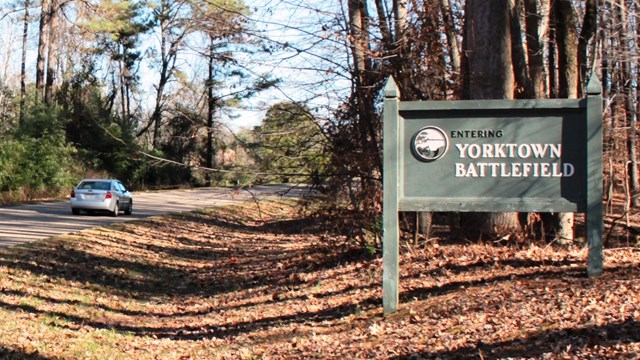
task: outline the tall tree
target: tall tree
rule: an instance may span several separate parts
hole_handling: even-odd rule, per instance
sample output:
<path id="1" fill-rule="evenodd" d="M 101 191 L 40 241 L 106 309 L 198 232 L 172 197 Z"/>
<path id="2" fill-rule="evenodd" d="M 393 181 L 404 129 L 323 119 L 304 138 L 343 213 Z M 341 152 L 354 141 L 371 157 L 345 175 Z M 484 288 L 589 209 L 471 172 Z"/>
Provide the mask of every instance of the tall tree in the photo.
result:
<path id="1" fill-rule="evenodd" d="M 355 120 L 360 131 L 359 138 L 364 156 L 371 159 L 371 164 L 377 173 L 382 174 L 382 162 L 379 144 L 379 121 L 375 111 L 375 98 L 372 86 L 376 79 L 371 77 L 372 57 L 368 5 L 366 0 L 348 0 L 350 44 L 353 61 L 353 83 L 356 107 Z"/>
<path id="2" fill-rule="evenodd" d="M 214 119 L 216 108 L 217 97 L 215 95 L 215 78 L 216 54 L 215 37 L 211 34 L 208 41 L 210 41 L 208 58 L 208 75 L 205 83 L 206 87 L 207 105 L 206 125 L 207 133 L 206 143 L 205 166 L 211 170 L 214 166 L 215 158 L 214 139 Z M 211 175 L 208 171 L 206 175 L 206 186 L 212 186 Z"/>
<path id="3" fill-rule="evenodd" d="M 261 171 L 270 175 L 263 176 L 264 180 L 280 182 L 311 182 L 315 176 L 323 173 L 326 160 L 326 156 L 324 152 L 325 144 L 325 139 L 311 114 L 306 106 L 295 103 L 281 103 L 270 107 L 261 126 L 254 128 L 256 141 L 254 155 Z"/>
<path id="4" fill-rule="evenodd" d="M 19 118 L 19 124 L 23 124 L 26 108 L 26 71 L 27 49 L 28 33 L 30 17 L 29 14 L 30 0 L 25 0 L 24 5 L 23 27 L 22 40 L 21 62 L 20 83 L 20 102 L 19 109 L 20 113 Z"/>
<path id="5" fill-rule="evenodd" d="M 466 99 L 513 99 L 514 77 L 512 66 L 510 12 L 512 5 L 510 0 L 467 0 L 465 10 L 465 22 L 463 36 L 463 54 L 465 77 L 463 94 Z"/>
<path id="6" fill-rule="evenodd" d="M 637 146 L 638 87 L 637 82 L 638 64 L 631 59 L 637 58 L 637 30 L 633 31 L 632 19 L 637 18 L 637 3 L 632 1 L 626 1 L 622 0 L 617 5 L 617 10 L 620 21 L 619 29 L 620 29 L 618 46 L 621 53 L 625 55 L 621 62 L 618 70 L 620 74 L 621 90 L 621 97 L 624 103 L 624 107 L 623 111 L 625 116 L 627 160 L 626 165 L 626 171 L 628 179 L 624 179 L 627 185 L 629 195 L 627 207 L 632 206 L 636 208 L 640 205 L 640 183 L 638 171 L 637 156 L 638 153 Z"/>
<path id="7" fill-rule="evenodd" d="M 245 30 L 244 15 L 249 11 L 242 2 L 238 1 L 226 2 L 223 6 L 214 2 L 206 2 L 194 8 L 195 31 L 201 33 L 208 43 L 207 48 L 200 53 L 207 61 L 207 77 L 204 82 L 206 98 L 206 133 L 205 166 L 210 169 L 214 168 L 216 150 L 214 146 L 214 141 L 216 125 L 214 120 L 216 112 L 224 105 L 223 97 L 216 95 L 218 88 L 225 82 L 217 80 L 220 73 L 225 73 L 219 69 L 228 69 L 237 65 L 232 51 L 229 51 L 229 44 L 240 40 Z M 207 172 L 205 181 L 207 185 L 212 185 L 211 173 Z M 223 76 L 228 79 L 228 76 Z"/>
<path id="8" fill-rule="evenodd" d="M 577 29 L 578 23 L 576 17 L 574 8 L 571 0 L 555 0 L 553 8 L 554 16 L 551 17 L 555 20 L 555 29 L 558 59 L 559 91 L 558 98 L 577 98 L 578 94 L 579 81 L 578 54 L 578 36 Z"/>
<path id="9" fill-rule="evenodd" d="M 458 36 L 458 32 L 454 20 L 453 11 L 450 0 L 440 0 L 442 19 L 445 26 L 445 33 L 447 38 L 450 61 L 453 73 L 459 75 L 461 67 L 461 59 Z"/>
<path id="10" fill-rule="evenodd" d="M 551 15 L 554 39 L 548 44 L 553 48 L 552 52 L 557 55 L 557 63 L 551 63 L 550 67 L 557 67 L 558 71 L 557 94 L 559 98 L 577 98 L 583 93 L 582 89 L 586 88 L 586 75 L 587 53 L 586 49 L 590 39 L 594 36 L 597 10 L 595 1 L 589 0 L 585 3 L 584 19 L 582 23 L 582 32 L 578 34 L 579 23 L 573 2 L 569 0 L 555 0 L 551 9 Z M 574 213 L 562 213 L 558 215 L 556 235 L 561 242 L 568 242 L 574 240 Z"/>
<path id="11" fill-rule="evenodd" d="M 579 96 L 583 96 L 585 92 L 583 90 L 586 85 L 588 76 L 592 70 L 596 56 L 595 46 L 596 42 L 591 40 L 596 36 L 597 31 L 598 13 L 598 0 L 585 0 L 585 6 L 584 17 L 578 43 L 578 63 L 580 75 L 579 79 L 582 86 L 580 88 Z M 591 56 L 591 61 L 589 61 L 589 56 Z"/>
<path id="12" fill-rule="evenodd" d="M 640 207 L 640 178 L 638 162 L 638 139 L 638 131 L 637 127 L 638 121 L 638 113 L 640 110 L 640 86 L 638 80 L 640 69 L 640 62 L 634 60 L 638 58 L 639 52 L 637 47 L 640 43 L 640 27 L 637 22 L 639 15 L 640 8 L 637 2 L 630 2 L 630 6 L 635 10 L 630 13 L 636 18 L 635 25 L 636 29 L 633 32 L 633 26 L 628 24 L 629 28 L 629 32 L 633 46 L 629 46 L 629 77 L 634 80 L 628 82 L 626 94 L 627 94 L 627 111 L 629 124 L 627 138 L 627 144 L 629 164 L 628 168 L 629 180 L 629 185 L 631 198 L 629 199 L 630 205 L 636 208 Z"/>
<path id="13" fill-rule="evenodd" d="M 135 125 L 132 112 L 132 102 L 133 92 L 139 84 L 138 68 L 141 60 L 140 41 L 141 36 L 150 28 L 150 23 L 142 14 L 143 10 L 138 2 L 132 1 L 102 1 L 92 8 L 81 25 L 87 32 L 93 34 L 95 43 L 93 47 L 96 53 L 104 56 L 109 65 L 108 70 L 111 86 L 108 105 L 110 109 L 116 108 L 122 124 L 129 127 Z"/>
<path id="14" fill-rule="evenodd" d="M 51 46 L 50 41 L 50 25 L 53 14 L 52 8 L 53 4 L 53 0 L 43 0 L 42 2 L 39 26 L 38 48 L 37 52 L 36 69 L 36 96 L 38 101 L 42 101 L 44 100 L 46 68 L 48 49 Z"/>
<path id="15" fill-rule="evenodd" d="M 47 47 L 47 69 L 45 79 L 44 93 L 43 95 L 45 104 L 49 104 L 52 102 L 53 94 L 53 90 L 56 74 L 56 70 L 58 50 L 56 48 L 56 40 L 59 36 L 58 22 L 58 18 L 57 14 L 60 7 L 60 0 L 51 0 L 48 17 L 49 18 L 48 25 L 48 35 L 49 43 Z"/>
<path id="16" fill-rule="evenodd" d="M 541 37 L 541 27 L 543 18 L 542 13 L 544 6 L 538 6 L 538 0 L 524 0 L 525 19 L 526 45 L 529 68 L 529 72 L 530 86 L 528 90 L 531 97 L 539 99 L 543 99 L 548 97 L 547 90 L 546 73 L 544 61 L 543 43 Z"/>
<path id="17" fill-rule="evenodd" d="M 465 10 L 465 22 L 463 36 L 463 71 L 464 79 L 463 96 L 468 99 L 513 99 L 514 93 L 514 78 L 512 58 L 511 25 L 510 19 L 513 3 L 509 0 L 467 0 Z M 474 213 L 461 215 L 461 226 L 463 231 L 471 236 L 486 235 L 493 237 L 519 231 L 519 225 L 517 213 Z"/>
<path id="18" fill-rule="evenodd" d="M 137 133 L 137 137 L 143 135 L 151 128 L 153 128 L 152 141 L 152 147 L 157 148 L 160 142 L 163 115 L 167 105 L 167 86 L 174 76 L 177 70 L 176 63 L 180 52 L 185 46 L 184 41 L 188 34 L 193 31 L 193 22 L 189 21 L 192 13 L 190 6 L 192 3 L 186 0 L 179 0 L 175 1 L 165 0 L 160 0 L 157 2 L 150 2 L 148 5 L 151 9 L 158 28 L 159 39 L 160 43 L 157 53 L 158 57 L 156 61 L 158 72 L 158 79 L 155 85 L 155 98 L 151 115 L 147 124 Z"/>

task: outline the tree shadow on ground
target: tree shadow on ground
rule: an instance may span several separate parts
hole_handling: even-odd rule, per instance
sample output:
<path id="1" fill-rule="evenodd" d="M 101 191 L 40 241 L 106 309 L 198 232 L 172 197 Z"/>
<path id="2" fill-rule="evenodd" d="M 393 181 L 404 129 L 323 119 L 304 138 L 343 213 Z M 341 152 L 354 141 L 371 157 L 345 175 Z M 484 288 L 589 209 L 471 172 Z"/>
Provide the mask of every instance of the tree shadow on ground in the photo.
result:
<path id="1" fill-rule="evenodd" d="M 391 358 L 393 359 L 494 359 L 517 358 L 557 358 L 561 352 L 565 352 L 561 358 L 575 358 L 575 353 L 585 348 L 593 349 L 602 346 L 640 342 L 640 322 L 632 319 L 628 319 L 620 323 L 612 323 L 600 326 L 555 330 L 537 333 L 527 337 L 502 342 L 490 343 L 484 343 L 480 342 L 472 346 L 463 347 L 452 351 L 427 351 L 420 353 L 407 354 Z M 638 354 L 629 354 L 630 358 L 635 358 Z M 590 358 L 598 358 L 596 353 Z M 548 354 L 555 354 L 551 357 L 544 356 Z"/>
<path id="2" fill-rule="evenodd" d="M 25 353 L 24 351 L 15 349 L 7 348 L 9 347 L 0 346 L 0 359 L 7 360 L 48 360 L 53 358 L 44 357 L 36 352 L 32 353 Z"/>
<path id="3" fill-rule="evenodd" d="M 610 323 L 599 326 L 590 326 L 544 331 L 543 330 L 508 341 L 490 343 L 479 341 L 476 344 L 449 351 L 428 351 L 406 354 L 392 359 L 482 359 L 527 358 L 560 358 L 571 358 L 583 348 L 588 352 L 603 346 L 614 346 L 618 344 L 630 344 L 640 342 L 640 324 L 636 319 L 628 318 L 622 322 Z M 584 266 L 578 267 L 570 261 L 568 265 L 563 265 L 566 261 L 550 262 L 541 262 L 548 266 L 539 268 L 539 261 L 519 261 L 509 260 L 500 262 L 511 265 L 516 271 L 532 267 L 532 272 L 485 276 L 469 281 L 451 281 L 439 286 L 415 288 L 401 293 L 401 301 L 428 299 L 442 295 L 451 294 L 477 287 L 495 285 L 505 282 L 513 282 L 521 284 L 527 284 L 531 287 L 545 287 L 557 282 L 568 287 L 592 287 L 594 280 L 587 277 Z M 605 269 L 605 273 L 598 278 L 598 282 L 603 283 L 615 281 L 633 281 L 637 278 L 639 269 L 627 266 L 613 266 Z M 447 309 L 445 317 L 458 316 L 471 312 L 483 312 L 483 304 L 481 300 L 476 306 L 470 306 L 468 302 L 464 308 L 456 306 Z M 556 263 L 549 268 L 549 263 Z"/>
<path id="4" fill-rule="evenodd" d="M 195 294 L 204 297 L 232 294 L 240 289 L 258 292 L 265 288 L 274 289 L 311 287 L 314 280 L 305 280 L 302 274 L 337 268 L 342 264 L 370 260 L 362 251 L 352 248 L 347 252 L 336 251 L 334 244 L 317 241 L 296 242 L 295 238 L 284 239 L 285 234 L 305 237 L 307 220 L 313 224 L 316 220 L 296 219 L 267 223 L 245 224 L 230 216 L 193 213 L 169 218 L 165 223 L 158 220 L 141 221 L 133 225 L 118 225 L 103 233 L 94 231 L 89 239 L 77 234 L 70 240 L 63 237 L 0 252 L 0 265 L 11 269 L 24 270 L 36 275 L 82 284 L 104 294 L 113 294 L 142 301 L 159 298 L 179 303 Z M 282 299 L 273 297 L 231 305 L 223 303 L 201 308 L 184 308 L 180 310 L 144 312 L 148 307 L 125 309 L 104 304 L 59 300 L 43 291 L 26 291 L 22 289 L 4 289 L 19 297 L 34 297 L 49 303 L 98 308 L 117 315 L 112 317 L 95 318 L 33 305 L 0 301 L 0 307 L 10 310 L 58 317 L 69 322 L 56 325 L 73 330 L 80 326 L 89 326 L 96 329 L 111 329 L 140 336 L 178 340 L 195 340 L 233 337 L 270 328 L 302 323 L 319 324 L 341 319 L 365 310 L 381 308 L 381 297 L 367 295 L 339 305 L 333 304 L 314 310 L 297 309 L 287 313 L 258 314 L 255 318 L 208 324 L 165 323 L 150 325 L 144 320 L 191 316 L 200 317 L 230 310 L 249 311 L 252 306 L 266 304 L 288 308 L 292 300 L 304 301 L 304 294 Z M 494 283 L 525 280 L 572 279 L 584 278 L 584 270 L 570 260 L 544 261 L 508 259 L 504 260 L 481 260 L 468 264 L 448 264 L 422 275 L 446 278 L 438 271 L 445 270 L 455 275 L 479 269 L 489 269 L 497 265 L 527 272 L 516 274 L 487 276 L 470 281 L 446 280 L 441 285 L 414 288 L 401 294 L 402 299 L 421 299 Z M 534 351 L 536 342 L 562 333 L 550 333 L 493 345 L 480 344 L 453 352 L 425 353 L 419 355 L 428 358 L 452 358 L 477 356 L 479 349 L 489 357 L 509 356 L 521 347 Z M 342 288 L 328 289 L 323 295 L 327 297 L 342 297 L 348 292 L 357 292 L 381 284 L 374 281 L 364 282 Z M 121 315 L 141 317 L 139 322 L 118 321 Z M 577 329 L 576 338 L 582 339 L 581 331 L 591 335 L 591 330 Z M 191 261 L 199 261 L 204 267 L 187 267 Z M 617 333 L 606 328 L 609 340 Z"/>
<path id="5" fill-rule="evenodd" d="M 400 294 L 401 299 L 407 300 L 410 299 L 425 299 L 430 297 L 454 292 L 462 289 L 481 286 L 503 282 L 511 281 L 532 280 L 539 280 L 575 278 L 585 278 L 584 272 L 580 270 L 575 270 L 571 271 L 564 269 L 556 270 L 541 270 L 523 274 L 514 274 L 485 277 L 470 281 L 451 281 L 439 286 L 423 288 L 415 288 L 409 291 L 404 292 Z"/>
<path id="6" fill-rule="evenodd" d="M 79 283 L 91 291 L 143 301 L 159 297 L 172 298 L 186 298 L 193 294 L 204 298 L 255 288 L 292 288 L 309 286 L 300 274 L 335 268 L 346 262 L 357 261 L 367 255 L 355 248 L 337 252 L 331 243 L 306 242 L 292 247 L 290 241 L 281 241 L 277 236 L 302 230 L 306 220 L 277 221 L 272 224 L 245 225 L 222 216 L 193 213 L 169 218 L 168 223 L 151 220 L 139 221 L 134 227 L 124 224 L 94 231 L 89 236 L 83 234 L 54 238 L 20 247 L 0 250 L 0 265 L 10 269 L 25 271 L 47 281 Z M 183 327 L 150 327 L 122 324 L 106 319 L 92 319 L 72 312 L 45 310 L 26 304 L 14 304 L 0 300 L 0 306 L 8 310 L 53 316 L 68 321 L 70 330 L 81 324 L 100 329 L 113 329 L 138 335 L 189 339 L 237 335 L 255 328 L 277 323 L 316 321 L 344 316 L 357 310 L 361 305 L 353 304 L 313 312 L 261 319 L 255 322 L 239 323 L 226 326 L 191 329 Z M 178 317 L 207 315 L 213 311 L 232 310 L 234 307 L 206 308 L 167 313 L 149 313 L 96 303 L 90 307 L 128 316 Z M 8 296 L 33 298 L 54 305 L 87 306 L 78 300 L 60 299 L 37 286 L 34 291 L 7 288 L 2 291 Z M 180 265 L 195 259 L 204 265 L 191 268 Z M 155 241 L 147 242 L 135 237 L 136 233 L 154 237 Z M 361 306 L 368 306 L 381 300 L 369 300 Z M 177 218 L 188 222 L 181 225 L 171 220 Z M 166 238 L 158 238 L 158 232 L 167 232 Z M 271 236 L 267 239 L 257 235 L 270 232 Z M 286 231 L 286 227 L 293 225 L 297 230 Z M 241 233 L 252 235 L 248 237 L 234 236 Z M 247 303 L 241 306 L 248 307 L 259 303 Z M 278 303 L 276 299 L 265 303 Z"/>
<path id="7" fill-rule="evenodd" d="M 162 225 L 156 221 L 143 221 L 136 223 L 136 231 L 141 234 L 150 233 L 139 237 L 131 236 L 132 227 L 126 224 L 117 225 L 103 235 L 92 234 L 92 238 L 84 238 L 80 235 L 79 241 L 69 241 L 63 237 L 51 239 L 21 247 L 0 251 L 0 265 L 50 277 L 89 284 L 117 294 L 126 294 L 140 299 L 163 295 L 185 295 L 191 293 L 213 295 L 258 286 L 293 286 L 301 284 L 299 278 L 293 275 L 331 268 L 349 261 L 357 261 L 367 255 L 355 248 L 350 248 L 345 251 L 337 251 L 331 243 L 305 243 L 295 247 L 285 246 L 277 237 L 285 232 L 273 233 L 277 229 L 283 230 L 292 223 L 305 224 L 306 220 L 277 221 L 273 224 L 247 225 L 222 216 L 192 213 L 173 216 Z M 193 260 L 212 265 L 205 271 L 182 267 L 178 263 Z M 152 242 L 144 241 L 144 236 L 155 236 L 159 226 L 164 226 L 165 237 Z M 270 233 L 269 238 L 252 236 L 250 240 L 233 237 L 240 233 L 253 235 Z M 189 223 L 186 228 L 174 223 L 171 219 L 181 219 Z M 198 239 L 183 235 L 197 233 L 199 229 L 200 235 Z M 193 224 L 199 224 L 200 228 L 194 228 Z M 291 235 L 297 230 L 290 230 Z"/>

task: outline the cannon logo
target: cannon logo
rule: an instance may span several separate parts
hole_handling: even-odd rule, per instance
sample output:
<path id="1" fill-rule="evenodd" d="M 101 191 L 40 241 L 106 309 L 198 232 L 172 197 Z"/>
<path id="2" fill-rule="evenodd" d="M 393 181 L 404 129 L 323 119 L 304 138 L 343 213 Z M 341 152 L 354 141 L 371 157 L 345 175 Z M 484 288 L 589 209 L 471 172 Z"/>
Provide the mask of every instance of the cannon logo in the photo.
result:
<path id="1" fill-rule="evenodd" d="M 419 160 L 425 162 L 432 162 L 440 158 L 445 155 L 449 147 L 449 140 L 445 132 L 440 128 L 433 126 L 427 126 L 418 131 L 413 137 L 411 144 L 412 144 L 412 154 Z"/>

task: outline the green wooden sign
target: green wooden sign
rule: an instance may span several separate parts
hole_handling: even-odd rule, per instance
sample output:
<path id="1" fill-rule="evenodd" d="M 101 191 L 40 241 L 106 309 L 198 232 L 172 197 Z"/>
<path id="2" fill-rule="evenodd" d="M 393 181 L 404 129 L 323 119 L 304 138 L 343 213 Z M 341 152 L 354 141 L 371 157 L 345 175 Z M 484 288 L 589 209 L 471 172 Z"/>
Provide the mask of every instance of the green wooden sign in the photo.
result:
<path id="1" fill-rule="evenodd" d="M 527 100 L 399 101 L 399 90 L 391 77 L 385 88 L 383 143 L 384 155 L 383 255 L 383 302 L 385 314 L 395 311 L 398 303 L 398 211 L 551 212 L 583 212 L 587 214 L 587 238 L 589 245 L 588 274 L 594 277 L 602 273 L 602 110 L 601 83 L 592 75 L 586 99 Z"/>

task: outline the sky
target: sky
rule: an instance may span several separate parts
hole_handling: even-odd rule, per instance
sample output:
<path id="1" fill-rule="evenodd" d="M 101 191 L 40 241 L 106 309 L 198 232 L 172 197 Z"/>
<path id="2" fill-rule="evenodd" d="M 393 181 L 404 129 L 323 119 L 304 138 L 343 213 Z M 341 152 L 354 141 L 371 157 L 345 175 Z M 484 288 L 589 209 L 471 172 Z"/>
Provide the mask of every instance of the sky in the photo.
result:
<path id="1" fill-rule="evenodd" d="M 254 12 L 249 16 L 255 31 L 265 37 L 282 44 L 291 45 L 268 56 L 263 54 L 254 56 L 239 54 L 255 74 L 265 73 L 283 80 L 278 88 L 261 93 L 250 101 L 246 102 L 244 110 L 232 112 L 233 117 L 223 115 L 222 119 L 231 129 L 250 128 L 260 123 L 269 106 L 284 101 L 308 101 L 320 108 L 330 107 L 335 91 L 329 69 L 323 74 L 314 69 L 324 66 L 319 64 L 318 59 L 326 55 L 321 52 L 333 52 L 329 57 L 335 56 L 335 49 L 325 49 L 313 42 L 318 40 L 320 36 L 328 36 L 319 33 L 326 16 L 337 10 L 329 8 L 339 6 L 337 2 L 319 4 L 308 0 L 258 0 L 248 4 Z M 9 85 L 17 87 L 21 38 L 21 13 L 8 14 L 0 12 L 0 30 L 4 34 L 0 39 L 0 81 L 14 81 Z M 153 84 L 158 80 L 146 64 L 141 67 L 143 95 L 143 103 L 152 104 L 155 96 Z M 37 26 L 33 22 L 30 28 L 27 62 L 27 69 L 35 69 L 37 34 Z M 235 89 L 220 89 L 222 95 Z M 195 63 L 191 71 L 201 71 Z M 35 71 L 27 70 L 28 76 L 33 77 Z M 309 52 L 299 52 L 295 49 L 305 49 Z M 325 8 L 318 11 L 318 5 Z M 7 7 L 0 4 L 0 9 Z"/>
<path id="2" fill-rule="evenodd" d="M 242 112 L 242 118 L 234 120 L 237 124 L 257 124 L 262 118 L 268 106 L 283 101 L 302 101 L 308 103 L 312 110 L 317 109 L 317 115 L 326 116 L 326 108 L 335 108 L 341 88 L 349 86 L 336 77 L 336 73 L 326 59 L 336 60 L 347 55 L 345 50 L 335 47 L 336 43 L 331 41 L 331 29 L 323 30 L 325 23 L 332 21 L 340 11 L 340 1 L 322 2 L 303 0 L 260 0 L 251 5 L 256 11 L 250 16 L 256 30 L 263 32 L 263 35 L 280 44 L 289 44 L 289 46 L 269 56 L 260 55 L 247 60 L 253 65 L 254 71 L 268 73 L 283 80 L 278 88 L 261 94 L 252 101 L 253 109 Z"/>

